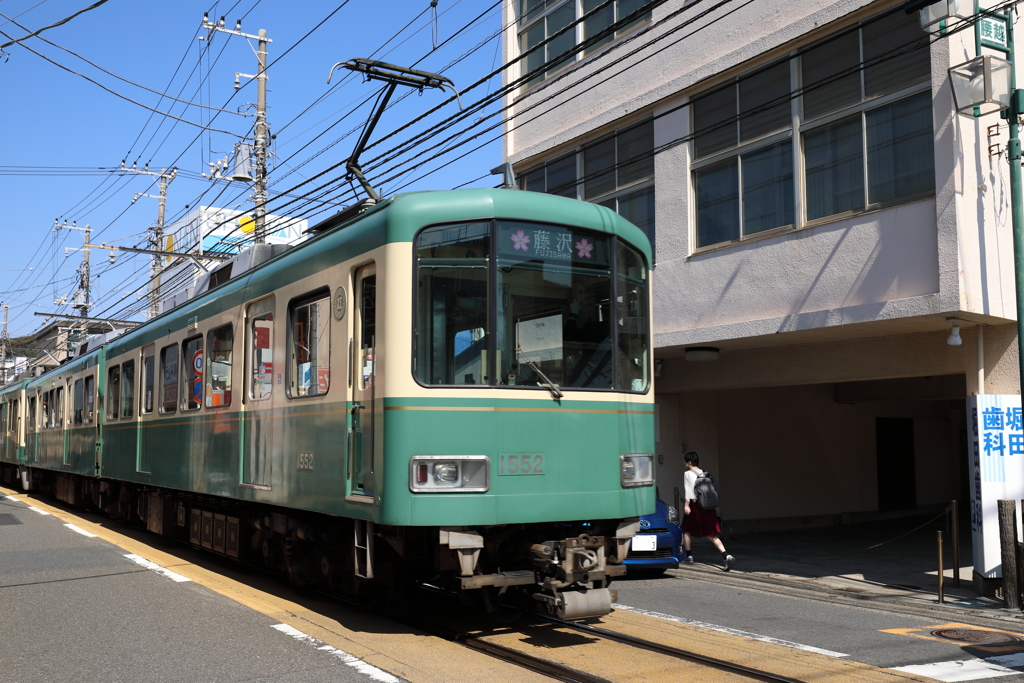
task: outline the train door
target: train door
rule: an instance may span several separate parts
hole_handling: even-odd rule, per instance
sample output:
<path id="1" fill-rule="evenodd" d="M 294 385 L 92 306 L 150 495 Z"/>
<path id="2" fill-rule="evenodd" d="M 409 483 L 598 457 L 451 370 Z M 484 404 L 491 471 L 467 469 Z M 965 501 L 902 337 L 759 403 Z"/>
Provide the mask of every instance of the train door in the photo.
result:
<path id="1" fill-rule="evenodd" d="M 377 353 L 375 336 L 376 318 L 376 266 L 372 264 L 356 271 L 354 298 L 354 337 L 352 341 L 353 357 L 350 366 L 352 394 L 351 424 L 348 472 L 351 494 L 372 496 L 375 488 L 373 459 L 376 412 L 375 408 L 376 370 L 381 359 Z"/>
<path id="2" fill-rule="evenodd" d="M 10 402 L 11 410 L 11 429 L 13 438 L 14 450 L 12 455 L 21 462 L 24 463 L 24 457 L 21 426 L 20 400 L 14 400 Z"/>
<path id="3" fill-rule="evenodd" d="M 10 441 L 8 430 L 8 412 L 9 404 L 5 400 L 0 403 L 0 458 L 5 459 L 9 459 L 8 452 Z"/>
<path id="4" fill-rule="evenodd" d="M 275 328 L 275 298 L 271 296 L 250 304 L 246 310 L 247 332 L 247 393 L 242 422 L 243 434 L 240 440 L 242 451 L 240 458 L 240 481 L 243 486 L 267 489 L 271 486 L 274 420 L 271 409 L 276 375 L 283 371 L 283 366 L 275 367 L 274 356 Z"/>
<path id="5" fill-rule="evenodd" d="M 154 419 L 157 404 L 156 397 L 156 349 L 155 344 L 149 344 L 142 349 L 141 360 L 141 383 L 139 395 L 139 420 L 138 431 L 140 436 L 137 441 L 136 462 L 135 471 L 141 473 L 151 474 L 151 461 L 150 454 L 154 449 L 158 448 L 156 428 L 157 423 Z"/>

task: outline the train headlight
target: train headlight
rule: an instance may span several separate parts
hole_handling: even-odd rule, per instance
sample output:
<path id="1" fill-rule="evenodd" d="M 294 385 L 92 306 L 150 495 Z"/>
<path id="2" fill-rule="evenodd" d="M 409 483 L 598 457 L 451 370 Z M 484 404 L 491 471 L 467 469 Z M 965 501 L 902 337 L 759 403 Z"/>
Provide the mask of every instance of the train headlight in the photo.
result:
<path id="1" fill-rule="evenodd" d="M 490 461 L 487 456 L 479 455 L 460 456 L 450 455 L 417 455 L 410 458 L 409 487 L 413 493 L 461 493 L 486 492 L 489 488 L 489 477 Z"/>
<path id="2" fill-rule="evenodd" d="M 620 479 L 622 487 L 652 486 L 654 481 L 653 454 L 622 454 L 620 458 L 621 464 L 620 471 L 621 475 Z"/>
<path id="3" fill-rule="evenodd" d="M 441 484 L 450 484 L 458 482 L 459 478 L 459 468 L 457 463 L 453 462 L 439 462 L 434 464 L 433 471 L 433 475 L 436 483 Z"/>

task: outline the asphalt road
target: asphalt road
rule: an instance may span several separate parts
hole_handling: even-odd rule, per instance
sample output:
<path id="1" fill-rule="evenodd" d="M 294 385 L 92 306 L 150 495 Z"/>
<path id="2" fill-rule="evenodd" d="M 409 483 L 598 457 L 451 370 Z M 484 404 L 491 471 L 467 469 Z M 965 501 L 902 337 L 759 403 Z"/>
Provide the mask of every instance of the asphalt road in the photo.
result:
<path id="1" fill-rule="evenodd" d="M 25 502 L 0 495 L 0 680 L 10 683 L 83 681 L 128 682 L 223 681 L 257 683 L 364 683 L 370 680 L 399 680 L 388 675 L 373 677 L 374 670 L 360 671 L 347 653 L 302 638 L 277 621 L 169 571 L 161 573 L 133 561 L 123 549 L 70 528 L 53 516 L 33 509 Z"/>
<path id="2" fill-rule="evenodd" d="M 751 637 L 785 641 L 789 646 L 813 648 L 875 666 L 889 668 L 925 666 L 912 672 L 941 680 L 998 680 L 1004 683 L 1024 682 L 1024 639 L 1013 645 L 1012 636 L 991 632 L 991 642 L 969 647 L 933 635 L 933 630 L 954 630 L 955 618 L 946 619 L 899 614 L 780 595 L 776 593 L 687 579 L 685 567 L 657 578 L 630 578 L 616 582 L 621 608 L 745 634 Z M 1013 624 L 1007 624 L 1007 630 L 1013 632 Z"/>

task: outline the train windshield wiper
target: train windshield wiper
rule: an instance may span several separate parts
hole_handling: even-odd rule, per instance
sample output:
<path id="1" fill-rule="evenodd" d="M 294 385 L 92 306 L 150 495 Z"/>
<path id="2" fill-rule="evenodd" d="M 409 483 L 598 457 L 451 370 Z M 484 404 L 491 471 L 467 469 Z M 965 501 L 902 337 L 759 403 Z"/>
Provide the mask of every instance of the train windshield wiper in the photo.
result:
<path id="1" fill-rule="evenodd" d="M 551 392 L 556 399 L 559 399 L 564 395 L 545 374 L 522 350 L 520 346 L 517 346 L 516 351 L 517 355 L 521 356 L 532 370 L 534 370 L 541 379 L 544 380 L 544 384 Z"/>

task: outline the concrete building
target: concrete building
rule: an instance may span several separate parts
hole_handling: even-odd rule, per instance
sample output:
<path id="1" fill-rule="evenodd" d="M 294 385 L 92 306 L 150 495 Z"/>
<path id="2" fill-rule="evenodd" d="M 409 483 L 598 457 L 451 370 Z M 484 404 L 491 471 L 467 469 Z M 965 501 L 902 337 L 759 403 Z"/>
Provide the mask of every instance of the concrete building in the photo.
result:
<path id="1" fill-rule="evenodd" d="M 682 482 L 684 452 L 694 450 L 721 485 L 726 530 L 823 525 L 938 508 L 953 499 L 968 500 L 966 397 L 975 393 L 1020 394 L 1005 122 L 997 114 L 974 119 L 955 114 L 947 69 L 975 57 L 974 30 L 928 36 L 900 2 L 856 0 L 718 2 L 618 0 L 519 0 L 505 5 L 504 59 L 521 61 L 506 75 L 508 116 L 503 149 L 523 189 L 567 195 L 611 206 L 648 232 L 655 244 L 654 302 L 659 492 L 668 503 Z M 955 319 L 962 339 L 960 346 L 947 344 Z"/>

